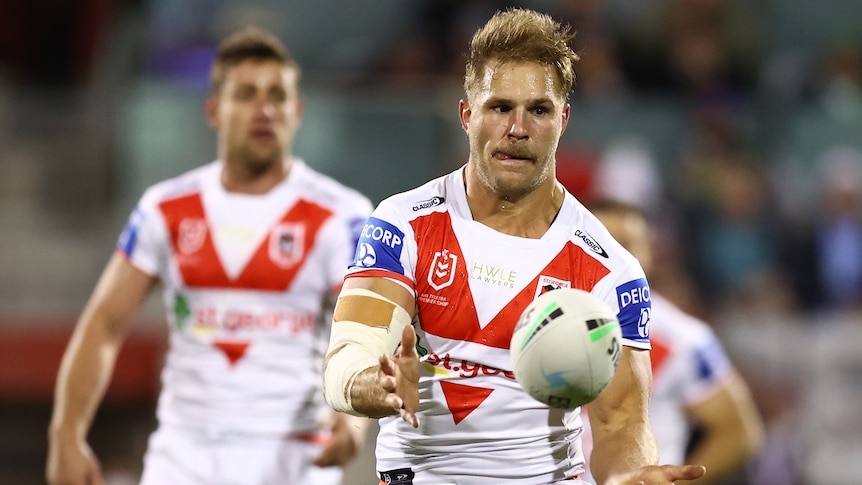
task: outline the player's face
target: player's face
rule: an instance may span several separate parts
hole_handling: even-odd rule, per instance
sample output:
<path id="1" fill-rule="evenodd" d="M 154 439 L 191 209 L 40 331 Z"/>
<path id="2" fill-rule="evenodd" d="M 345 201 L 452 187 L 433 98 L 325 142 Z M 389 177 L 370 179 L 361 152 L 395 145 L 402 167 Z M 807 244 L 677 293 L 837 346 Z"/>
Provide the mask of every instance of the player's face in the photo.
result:
<path id="1" fill-rule="evenodd" d="M 216 111 L 211 116 L 211 124 L 217 128 L 219 136 L 219 152 L 228 162 L 239 163 L 260 169 L 279 164 L 290 152 L 295 133 L 300 123 L 302 107 L 298 92 L 296 71 L 277 62 L 247 60 L 230 69 L 218 95 Z"/>
<path id="2" fill-rule="evenodd" d="M 652 267 L 652 257 L 650 233 L 646 219 L 639 215 L 626 212 L 610 210 L 598 210 L 593 213 L 606 227 L 612 236 L 639 260 L 645 272 L 649 277 Z"/>
<path id="3" fill-rule="evenodd" d="M 501 64 L 492 61 L 486 66 L 484 76 L 470 100 L 461 102 L 460 111 L 462 126 L 467 134 L 470 147 L 470 163 L 479 181 L 498 196 L 516 198 L 531 192 L 544 183 L 554 183 L 555 153 L 569 116 L 569 106 L 558 92 L 551 68 L 535 62 L 508 62 Z"/>

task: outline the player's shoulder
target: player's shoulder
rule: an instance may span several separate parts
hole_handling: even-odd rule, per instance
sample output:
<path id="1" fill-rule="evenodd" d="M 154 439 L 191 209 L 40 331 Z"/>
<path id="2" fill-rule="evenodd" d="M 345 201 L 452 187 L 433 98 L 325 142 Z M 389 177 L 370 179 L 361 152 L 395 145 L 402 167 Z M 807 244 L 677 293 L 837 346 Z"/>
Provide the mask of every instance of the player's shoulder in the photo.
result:
<path id="1" fill-rule="evenodd" d="M 369 213 L 371 209 L 371 201 L 358 190 L 343 183 L 331 176 L 323 173 L 309 166 L 302 159 L 294 159 L 292 171 L 294 170 L 300 186 L 304 192 L 303 196 L 336 210 L 349 210 Z"/>
<path id="2" fill-rule="evenodd" d="M 688 313 L 662 295 L 654 292 L 651 294 L 652 310 L 652 330 L 657 334 L 666 335 L 670 338 L 696 343 L 717 338 L 715 333 L 711 326 L 703 320 Z"/>
<path id="3" fill-rule="evenodd" d="M 446 211 L 452 203 L 451 190 L 451 180 L 456 172 L 433 179 L 417 187 L 395 194 L 384 199 L 378 206 L 378 215 L 391 215 L 409 221 L 433 212 Z"/>
<path id="4" fill-rule="evenodd" d="M 572 195 L 567 193 L 564 202 L 568 214 L 567 221 L 572 242 L 596 258 L 612 271 L 616 271 L 628 268 L 635 268 L 640 271 L 640 263 L 629 251 L 612 236 L 603 223 L 578 200 Z"/>

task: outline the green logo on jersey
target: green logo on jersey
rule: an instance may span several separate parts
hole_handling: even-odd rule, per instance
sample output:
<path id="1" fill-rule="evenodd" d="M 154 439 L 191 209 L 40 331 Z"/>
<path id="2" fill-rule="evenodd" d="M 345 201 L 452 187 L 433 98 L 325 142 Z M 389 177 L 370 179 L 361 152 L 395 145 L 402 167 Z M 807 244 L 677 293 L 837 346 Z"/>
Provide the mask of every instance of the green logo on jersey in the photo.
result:
<path id="1" fill-rule="evenodd" d="M 187 302 L 182 294 L 177 294 L 175 300 L 174 308 L 175 320 L 175 325 L 177 329 L 181 331 L 185 325 L 185 321 L 191 314 L 191 312 Z"/>

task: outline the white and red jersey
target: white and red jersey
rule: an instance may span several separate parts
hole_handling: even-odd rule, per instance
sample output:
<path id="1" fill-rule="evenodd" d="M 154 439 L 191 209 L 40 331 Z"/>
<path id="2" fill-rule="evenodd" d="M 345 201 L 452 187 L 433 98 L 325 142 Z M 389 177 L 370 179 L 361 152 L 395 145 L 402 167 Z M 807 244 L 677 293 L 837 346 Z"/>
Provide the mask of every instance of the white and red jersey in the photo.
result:
<path id="1" fill-rule="evenodd" d="M 687 409 L 708 399 L 724 385 L 733 371 L 732 365 L 714 331 L 705 323 L 685 313 L 660 295 L 655 295 L 653 300 L 655 321 L 651 335 L 652 347 L 651 356 L 653 372 L 653 392 L 650 407 L 650 419 L 659 448 L 660 463 L 684 464 L 685 451 L 692 429 L 686 413 Z"/>
<path id="2" fill-rule="evenodd" d="M 715 333 L 706 323 L 687 314 L 659 294 L 652 293 L 652 323 L 650 327 L 651 357 L 653 376 L 653 388 L 649 411 L 651 425 L 659 450 L 659 464 L 685 464 L 685 453 L 692 431 L 691 423 L 687 417 L 687 409 L 708 399 L 723 386 L 734 371 L 732 365 Z M 591 448 L 592 439 L 588 438 L 583 441 Z"/>
<path id="3" fill-rule="evenodd" d="M 265 195 L 251 195 L 226 192 L 220 181 L 223 164 L 219 160 L 153 186 L 144 193 L 117 245 L 133 266 L 161 280 L 170 333 L 170 346 L 163 371 L 158 413 L 159 422 L 218 435 L 236 433 L 275 435 L 314 432 L 325 404 L 322 399 L 321 366 L 330 328 L 324 302 L 336 295 L 352 257 L 358 235 L 372 207 L 367 198 L 306 166 L 301 160 L 294 159 L 288 177 Z"/>
<path id="4" fill-rule="evenodd" d="M 648 349 L 649 289 L 640 265 L 572 195 L 567 193 L 559 214 L 542 239 L 529 239 L 503 234 L 473 220 L 467 201 L 462 168 L 410 191 L 392 197 L 382 202 L 366 223 L 348 276 L 379 276 L 397 280 L 415 293 L 417 304 L 416 326 L 421 360 L 419 429 L 414 429 L 397 417 L 381 419 L 376 452 L 377 466 L 383 480 L 394 484 L 545 484 L 580 474 L 584 460 L 580 445 L 581 425 L 579 413 L 551 409 L 527 395 L 514 379 L 509 351 L 510 340 L 521 311 L 540 293 L 558 287 L 574 287 L 592 292 L 618 311 L 625 345 Z"/>

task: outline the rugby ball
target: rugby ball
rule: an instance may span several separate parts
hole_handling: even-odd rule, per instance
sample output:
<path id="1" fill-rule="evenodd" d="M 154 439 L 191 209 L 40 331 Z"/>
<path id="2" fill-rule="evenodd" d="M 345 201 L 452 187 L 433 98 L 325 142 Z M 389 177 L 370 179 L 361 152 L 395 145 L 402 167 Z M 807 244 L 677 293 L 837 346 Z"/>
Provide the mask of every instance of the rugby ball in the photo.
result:
<path id="1" fill-rule="evenodd" d="M 621 329 L 615 313 L 608 304 L 586 291 L 568 288 L 558 288 L 539 295 L 523 311 L 515 328 L 510 344 L 510 351 L 515 379 L 530 396 L 554 408 L 572 409 L 594 400 L 609 383 L 614 375 L 621 353 Z"/>

